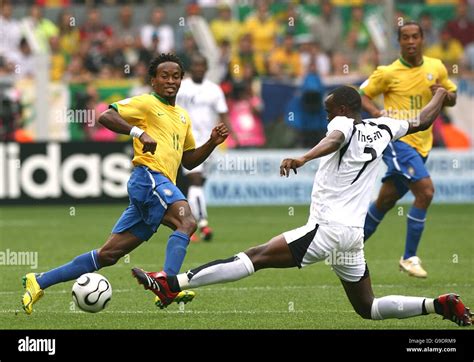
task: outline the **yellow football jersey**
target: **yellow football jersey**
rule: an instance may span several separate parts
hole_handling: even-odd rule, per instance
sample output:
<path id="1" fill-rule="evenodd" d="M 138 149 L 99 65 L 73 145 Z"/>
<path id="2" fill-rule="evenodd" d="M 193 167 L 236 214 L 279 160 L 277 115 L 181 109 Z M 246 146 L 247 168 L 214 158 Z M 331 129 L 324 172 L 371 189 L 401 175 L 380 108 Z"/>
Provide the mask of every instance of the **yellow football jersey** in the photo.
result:
<path id="1" fill-rule="evenodd" d="M 192 132 L 191 121 L 187 112 L 182 108 L 178 106 L 173 106 L 160 96 L 153 92 L 152 94 L 145 94 L 122 100 L 111 105 L 120 115 L 130 125 L 139 127 L 157 142 L 156 150 L 154 156 L 150 152 L 142 153 L 143 144 L 136 138 L 133 139 L 134 154 L 133 163 L 135 166 L 140 165 L 144 165 L 155 171 L 160 172 L 167 177 L 174 183 L 176 183 L 177 172 L 181 162 L 183 152 L 194 149 L 195 147 L 195 141 Z"/>
<path id="2" fill-rule="evenodd" d="M 424 56 L 422 65 L 414 67 L 402 59 L 401 57 L 388 66 L 379 66 L 374 72 L 360 87 L 360 93 L 365 95 L 372 99 L 380 94 L 384 95 L 384 108 L 390 117 L 398 119 L 414 120 L 418 117 L 422 108 L 427 105 L 432 98 L 432 94 L 430 86 L 438 82 L 450 92 L 455 92 L 457 88 L 455 84 L 449 80 L 446 68 L 440 60 Z M 402 137 L 401 140 L 416 149 L 422 156 L 426 157 L 431 149 L 433 138 L 431 127 L 429 129 Z"/>

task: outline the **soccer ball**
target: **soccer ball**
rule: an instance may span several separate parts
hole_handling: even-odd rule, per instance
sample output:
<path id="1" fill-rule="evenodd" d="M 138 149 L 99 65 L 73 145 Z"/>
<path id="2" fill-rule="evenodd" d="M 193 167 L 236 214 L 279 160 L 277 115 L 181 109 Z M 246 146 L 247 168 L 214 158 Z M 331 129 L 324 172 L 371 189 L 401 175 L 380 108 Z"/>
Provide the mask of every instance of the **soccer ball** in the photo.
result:
<path id="1" fill-rule="evenodd" d="M 72 297 L 75 303 L 81 310 L 92 313 L 95 313 L 103 310 L 111 299 L 112 293 L 112 287 L 108 280 L 103 276 L 97 273 L 88 273 L 80 276 L 73 285 L 72 292 Z"/>

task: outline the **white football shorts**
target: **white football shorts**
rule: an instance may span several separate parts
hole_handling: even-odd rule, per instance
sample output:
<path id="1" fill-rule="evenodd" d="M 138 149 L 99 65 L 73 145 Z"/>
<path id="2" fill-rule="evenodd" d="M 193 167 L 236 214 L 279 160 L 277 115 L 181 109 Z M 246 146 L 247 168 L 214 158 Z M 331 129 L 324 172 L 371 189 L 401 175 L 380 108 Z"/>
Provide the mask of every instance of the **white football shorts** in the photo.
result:
<path id="1" fill-rule="evenodd" d="M 364 275 L 366 270 L 366 263 L 363 250 L 364 244 L 364 235 L 363 228 L 340 225 L 316 224 L 307 224 L 307 225 L 282 233 L 299 268 L 318 262 L 323 261 L 327 264 L 332 266 L 332 268 L 340 279 L 350 282 L 359 282 Z"/>

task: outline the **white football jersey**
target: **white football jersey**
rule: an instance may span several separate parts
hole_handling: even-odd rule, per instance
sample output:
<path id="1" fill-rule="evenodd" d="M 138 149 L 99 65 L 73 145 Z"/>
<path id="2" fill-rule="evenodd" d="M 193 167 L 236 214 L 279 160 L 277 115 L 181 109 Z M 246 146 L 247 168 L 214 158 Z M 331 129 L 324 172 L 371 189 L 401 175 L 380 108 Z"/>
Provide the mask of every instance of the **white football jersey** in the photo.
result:
<path id="1" fill-rule="evenodd" d="M 363 227 L 371 198 L 372 189 L 376 181 L 383 152 L 390 142 L 406 135 L 410 124 L 406 121 L 393 119 L 386 117 L 382 117 L 375 119 L 367 119 L 358 124 L 354 125 L 354 120 L 346 117 L 335 117 L 328 125 L 327 135 L 336 130 L 344 134 L 345 140 L 338 151 L 321 158 L 319 168 L 315 176 L 313 188 L 309 222 L 313 223 L 330 223 L 356 227 Z"/>
<path id="2" fill-rule="evenodd" d="M 218 118 L 218 114 L 228 112 L 228 108 L 225 99 L 224 93 L 218 85 L 206 79 L 201 83 L 195 83 L 191 78 L 183 79 L 177 96 L 176 103 L 183 108 L 189 113 L 192 123 L 193 134 L 196 142 L 196 148 L 205 143 L 209 138 L 212 130 L 217 124 Z"/>

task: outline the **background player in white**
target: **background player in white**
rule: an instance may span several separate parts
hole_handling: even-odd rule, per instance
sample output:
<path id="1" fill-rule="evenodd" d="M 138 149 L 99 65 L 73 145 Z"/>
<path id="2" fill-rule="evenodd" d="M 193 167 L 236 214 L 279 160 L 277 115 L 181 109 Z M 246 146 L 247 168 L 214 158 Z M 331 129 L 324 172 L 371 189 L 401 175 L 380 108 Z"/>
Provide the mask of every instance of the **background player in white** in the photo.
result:
<path id="1" fill-rule="evenodd" d="M 216 125 L 220 121 L 230 128 L 228 114 L 228 108 L 225 99 L 224 93 L 218 85 L 205 78 L 208 66 L 206 58 L 198 53 L 192 56 L 190 68 L 190 78 L 184 79 L 177 97 L 177 104 L 186 109 L 188 112 L 192 121 L 193 132 L 197 147 L 203 144 L 207 141 L 209 133 Z M 206 176 L 205 170 L 207 165 L 202 164 L 190 171 L 182 169 L 188 180 L 189 186 L 187 198 L 193 214 L 198 223 L 199 234 L 202 239 L 208 241 L 212 239 L 212 230 L 208 224 L 208 220 L 207 207 L 203 188 Z M 197 241 L 196 235 L 192 236 L 191 241 Z"/>
<path id="2" fill-rule="evenodd" d="M 430 102 L 421 112 L 419 122 L 411 124 L 406 121 L 383 117 L 376 119 L 361 120 L 361 98 L 355 89 L 345 86 L 334 90 L 325 101 L 329 122 L 327 136 L 311 150 L 300 158 L 283 160 L 280 169 L 280 175 L 288 177 L 291 170 L 295 170 L 311 160 L 322 157 L 316 174 L 313 189 L 309 222 L 304 226 L 278 235 L 265 244 L 255 247 L 224 260 L 217 260 L 175 276 L 168 277 L 164 274 L 134 268 L 133 272 L 144 287 L 153 291 L 165 305 L 172 302 L 181 289 L 238 280 L 265 268 L 278 268 L 301 267 L 327 259 L 340 279 L 354 310 L 363 318 L 376 320 L 392 318 L 407 318 L 436 312 L 462 326 L 471 325 L 471 314 L 456 294 L 446 294 L 436 298 L 413 297 L 396 295 L 375 298 L 364 256 L 364 221 L 369 206 L 371 192 L 377 177 L 379 164 L 384 150 L 390 142 L 408 134 L 427 129 L 437 116 L 448 93 L 445 89 L 439 88 Z"/>

